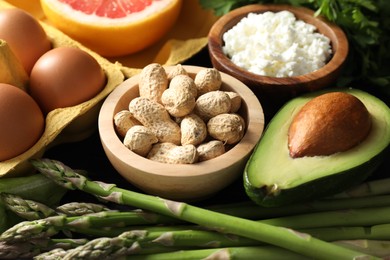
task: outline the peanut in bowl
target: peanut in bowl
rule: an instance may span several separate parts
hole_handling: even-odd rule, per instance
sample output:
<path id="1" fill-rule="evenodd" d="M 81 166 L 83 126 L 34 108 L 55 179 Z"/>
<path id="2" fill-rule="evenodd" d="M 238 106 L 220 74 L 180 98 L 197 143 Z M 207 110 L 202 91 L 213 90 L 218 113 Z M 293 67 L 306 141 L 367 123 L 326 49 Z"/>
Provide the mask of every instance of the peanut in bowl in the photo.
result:
<path id="1" fill-rule="evenodd" d="M 191 164 L 170 164 L 152 160 L 139 155 L 127 148 L 123 143 L 115 128 L 114 117 L 118 112 L 128 108 L 130 101 L 140 96 L 138 86 L 140 75 L 133 76 L 125 81 L 112 92 L 106 99 L 101 108 L 98 121 L 98 126 L 101 142 L 108 159 L 116 170 L 133 185 L 150 194 L 170 199 L 190 201 L 203 199 L 211 196 L 227 186 L 242 175 L 246 162 L 255 146 L 261 137 L 264 126 L 264 117 L 261 105 L 257 98 L 247 86 L 238 80 L 224 73 L 221 73 L 222 82 L 221 90 L 235 92 L 242 97 L 241 109 L 237 113 L 245 120 L 245 132 L 241 140 L 224 153 L 212 159 Z M 190 66 L 183 66 L 192 79 L 204 67 Z M 173 67 L 165 67 L 167 74 Z"/>

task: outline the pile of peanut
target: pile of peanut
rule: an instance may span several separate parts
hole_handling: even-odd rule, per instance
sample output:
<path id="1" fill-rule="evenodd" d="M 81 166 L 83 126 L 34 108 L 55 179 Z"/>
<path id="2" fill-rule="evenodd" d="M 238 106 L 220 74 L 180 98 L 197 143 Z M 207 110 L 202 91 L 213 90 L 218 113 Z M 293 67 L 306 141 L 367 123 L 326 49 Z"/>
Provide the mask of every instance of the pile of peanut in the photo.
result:
<path id="1" fill-rule="evenodd" d="M 179 64 L 167 73 L 163 66 L 157 63 L 152 63 L 143 68 L 140 74 L 139 87 L 140 96 L 135 98 L 129 103 L 128 110 L 123 110 L 114 115 L 114 124 L 117 132 L 126 147 L 139 155 L 159 162 L 175 164 L 190 164 L 211 159 L 225 153 L 228 145 L 234 145 L 242 139 L 245 131 L 245 120 L 237 113 L 241 105 L 241 98 L 237 93 L 220 90 L 222 81 L 220 72 L 213 68 L 204 68 L 197 73 L 194 78 L 191 78 L 185 68 Z"/>

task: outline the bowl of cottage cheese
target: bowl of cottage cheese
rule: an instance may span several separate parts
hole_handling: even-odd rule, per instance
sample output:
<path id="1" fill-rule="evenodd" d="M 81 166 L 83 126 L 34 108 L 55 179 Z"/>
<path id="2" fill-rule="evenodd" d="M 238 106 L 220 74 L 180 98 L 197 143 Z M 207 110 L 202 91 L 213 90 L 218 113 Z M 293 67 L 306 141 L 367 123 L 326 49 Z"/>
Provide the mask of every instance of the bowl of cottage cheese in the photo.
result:
<path id="1" fill-rule="evenodd" d="M 266 5 L 254 4 L 235 9 L 218 19 L 210 30 L 209 35 L 208 49 L 213 66 L 221 71 L 231 75 L 248 85 L 257 96 L 268 114 L 273 114 L 286 101 L 300 94 L 332 86 L 340 74 L 347 58 L 349 45 L 345 33 L 335 24 L 320 16 L 316 16 L 314 11 L 303 7 L 295 7 L 288 5 Z"/>

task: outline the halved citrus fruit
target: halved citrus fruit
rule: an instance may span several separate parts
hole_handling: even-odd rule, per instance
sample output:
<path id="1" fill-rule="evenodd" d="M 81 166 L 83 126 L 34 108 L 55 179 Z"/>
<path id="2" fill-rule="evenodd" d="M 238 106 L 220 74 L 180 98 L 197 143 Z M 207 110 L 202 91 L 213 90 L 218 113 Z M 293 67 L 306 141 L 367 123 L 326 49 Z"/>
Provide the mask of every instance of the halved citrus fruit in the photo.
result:
<path id="1" fill-rule="evenodd" d="M 174 24 L 180 12 L 182 0 L 41 0 L 42 9 L 49 22 L 66 34 L 103 56 L 109 57 L 120 56 L 137 52 L 146 48 L 155 43 L 165 35 Z"/>

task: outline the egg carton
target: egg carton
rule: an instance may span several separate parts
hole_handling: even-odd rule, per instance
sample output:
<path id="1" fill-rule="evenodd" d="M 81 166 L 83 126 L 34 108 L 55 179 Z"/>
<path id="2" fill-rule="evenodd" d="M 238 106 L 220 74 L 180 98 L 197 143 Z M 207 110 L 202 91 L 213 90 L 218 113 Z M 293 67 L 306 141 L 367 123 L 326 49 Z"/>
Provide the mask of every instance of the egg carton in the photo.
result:
<path id="1" fill-rule="evenodd" d="M 90 100 L 74 106 L 56 109 L 47 114 L 45 120 L 45 129 L 42 135 L 35 145 L 28 150 L 18 156 L 5 161 L 0 161 L 0 177 L 12 177 L 30 174 L 33 170 L 28 160 L 34 158 L 40 158 L 48 148 L 62 143 L 79 141 L 85 139 L 97 130 L 97 121 L 101 105 L 106 96 L 117 86 L 125 80 L 125 76 L 122 71 L 123 67 L 120 63 L 113 63 L 87 48 L 80 43 L 74 40 L 52 26 L 40 21 L 39 21 L 44 29 L 52 44 L 53 48 L 64 46 L 75 47 L 84 50 L 95 58 L 105 73 L 106 77 L 106 84 L 102 91 Z M 15 6 L 0 0 L 0 8 L 15 8 Z"/>

